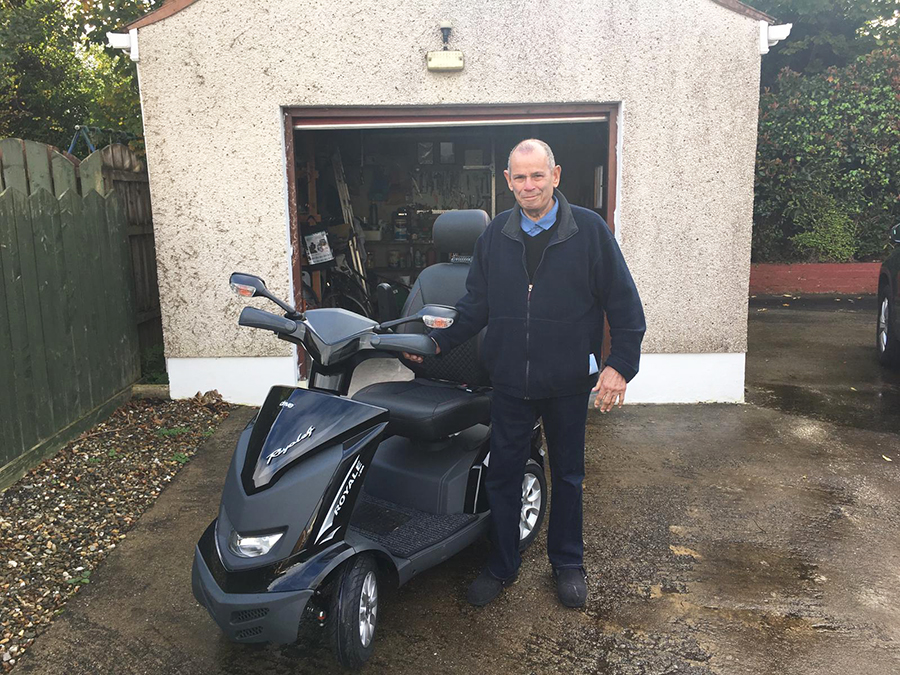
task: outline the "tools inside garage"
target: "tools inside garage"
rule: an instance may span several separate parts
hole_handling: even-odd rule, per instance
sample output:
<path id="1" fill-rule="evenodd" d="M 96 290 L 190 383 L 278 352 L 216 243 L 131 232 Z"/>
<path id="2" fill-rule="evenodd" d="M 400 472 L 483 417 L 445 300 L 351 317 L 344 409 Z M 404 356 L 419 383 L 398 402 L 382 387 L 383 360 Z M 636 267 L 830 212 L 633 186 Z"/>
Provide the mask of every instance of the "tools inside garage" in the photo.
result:
<path id="1" fill-rule="evenodd" d="M 446 210 L 482 209 L 492 216 L 515 205 L 503 174 L 511 148 L 523 138 L 538 137 L 550 143 L 564 172 L 560 186 L 571 202 L 595 208 L 603 215 L 604 166 L 607 155 L 607 123 L 584 124 L 517 124 L 494 126 L 313 130 L 296 130 L 294 139 L 298 218 L 301 227 L 303 296 L 307 306 L 339 306 L 383 321 L 399 311 L 420 270 L 441 260 L 431 242 L 433 221 Z"/>

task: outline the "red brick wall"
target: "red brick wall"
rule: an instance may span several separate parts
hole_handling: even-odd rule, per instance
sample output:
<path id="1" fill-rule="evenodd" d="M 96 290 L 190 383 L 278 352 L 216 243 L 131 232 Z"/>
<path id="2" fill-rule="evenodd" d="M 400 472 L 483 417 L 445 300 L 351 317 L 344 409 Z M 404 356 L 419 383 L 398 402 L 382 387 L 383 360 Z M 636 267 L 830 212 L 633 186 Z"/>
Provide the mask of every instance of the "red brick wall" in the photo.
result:
<path id="1" fill-rule="evenodd" d="M 794 264 L 790 265 L 770 264 L 751 264 L 750 285 L 750 295 L 786 293 L 790 292 L 805 293 L 875 294 L 877 290 L 877 283 L 880 263 L 847 263 L 843 264 Z"/>

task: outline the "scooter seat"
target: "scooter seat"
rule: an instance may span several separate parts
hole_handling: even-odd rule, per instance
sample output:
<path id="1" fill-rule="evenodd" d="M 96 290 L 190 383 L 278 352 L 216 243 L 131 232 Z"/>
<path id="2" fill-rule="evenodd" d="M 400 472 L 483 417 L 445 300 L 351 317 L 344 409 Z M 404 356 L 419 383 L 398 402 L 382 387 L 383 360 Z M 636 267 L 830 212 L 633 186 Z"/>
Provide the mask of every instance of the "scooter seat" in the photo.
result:
<path id="1" fill-rule="evenodd" d="M 351 397 L 355 400 L 387 409 L 390 415 L 387 433 L 419 440 L 436 440 L 444 438 L 477 424 L 488 424 L 490 420 L 490 397 L 488 393 L 473 392 L 455 384 L 417 378 L 409 381 L 376 383 L 365 387 Z"/>

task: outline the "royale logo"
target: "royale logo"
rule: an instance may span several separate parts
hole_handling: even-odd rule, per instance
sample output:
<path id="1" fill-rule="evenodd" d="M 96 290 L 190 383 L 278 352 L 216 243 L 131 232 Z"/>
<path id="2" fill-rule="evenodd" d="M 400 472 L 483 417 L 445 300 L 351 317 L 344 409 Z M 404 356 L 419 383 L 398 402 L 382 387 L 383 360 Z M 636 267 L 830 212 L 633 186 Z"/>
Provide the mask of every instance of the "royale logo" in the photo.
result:
<path id="1" fill-rule="evenodd" d="M 349 475 L 346 485 L 333 510 L 333 516 L 336 517 L 344 504 L 356 479 L 360 476 L 365 467 L 358 458 L 356 464 Z"/>
<path id="2" fill-rule="evenodd" d="M 290 443 L 283 448 L 278 449 L 271 453 L 266 459 L 266 465 L 269 465 L 274 458 L 284 455 L 293 447 L 302 441 L 310 437 L 316 428 L 311 425 L 304 433 L 298 436 L 296 440 Z"/>

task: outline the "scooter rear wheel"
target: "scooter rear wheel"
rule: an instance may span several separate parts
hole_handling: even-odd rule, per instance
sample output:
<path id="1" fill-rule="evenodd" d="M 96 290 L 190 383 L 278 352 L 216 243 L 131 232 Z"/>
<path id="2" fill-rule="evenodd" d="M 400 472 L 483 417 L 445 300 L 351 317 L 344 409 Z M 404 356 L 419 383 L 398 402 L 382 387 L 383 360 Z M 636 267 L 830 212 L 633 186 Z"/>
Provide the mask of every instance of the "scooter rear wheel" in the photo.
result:
<path id="1" fill-rule="evenodd" d="M 379 590 L 377 565 L 372 555 L 362 554 L 347 562 L 335 584 L 331 599 L 328 620 L 328 630 L 330 641 L 336 657 L 344 667 L 355 669 L 361 667 L 374 651 L 374 636 L 377 625 Z"/>
<path id="2" fill-rule="evenodd" d="M 519 525 L 520 540 L 519 545 L 520 552 L 525 550 L 534 540 L 540 530 L 547 506 L 547 489 L 546 478 L 542 467 L 533 460 L 529 460 L 526 466 L 522 487 L 522 508 Z"/>

